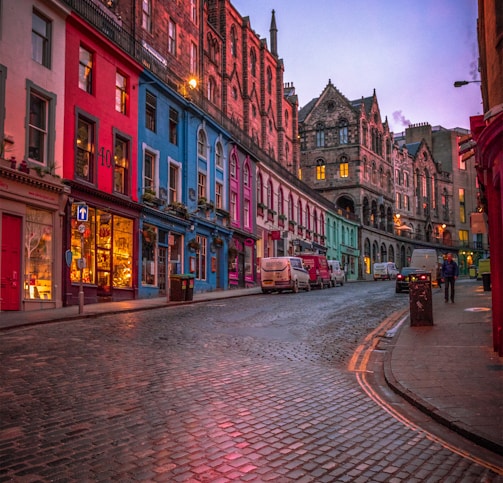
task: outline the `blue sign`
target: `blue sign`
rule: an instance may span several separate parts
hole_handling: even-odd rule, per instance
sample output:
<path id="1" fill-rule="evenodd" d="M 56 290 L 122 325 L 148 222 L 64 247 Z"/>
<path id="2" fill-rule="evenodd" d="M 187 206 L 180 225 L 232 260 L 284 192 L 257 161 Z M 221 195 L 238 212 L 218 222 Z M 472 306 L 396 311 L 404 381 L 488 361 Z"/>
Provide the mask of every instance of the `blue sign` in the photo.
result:
<path id="1" fill-rule="evenodd" d="M 72 262 L 73 256 L 73 254 L 71 250 L 67 250 L 65 253 L 65 260 L 68 267 L 70 267 Z"/>
<path id="2" fill-rule="evenodd" d="M 84 204 L 82 204 L 77 206 L 77 221 L 82 222 L 87 222 L 88 220 L 88 206 Z"/>

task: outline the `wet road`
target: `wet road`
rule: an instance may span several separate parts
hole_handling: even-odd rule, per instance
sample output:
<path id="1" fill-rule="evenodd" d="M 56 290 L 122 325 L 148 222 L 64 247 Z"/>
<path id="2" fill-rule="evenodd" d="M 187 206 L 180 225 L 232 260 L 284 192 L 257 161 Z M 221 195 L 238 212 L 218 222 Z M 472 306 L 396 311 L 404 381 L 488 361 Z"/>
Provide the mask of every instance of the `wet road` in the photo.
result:
<path id="1" fill-rule="evenodd" d="M 409 299 L 394 294 L 392 282 L 357 283 L 311 293 L 262 295 L 65 323 L 59 323 L 6 332 L 1 335 L 0 444 L 0 481 L 94 481 L 237 482 L 440 481 L 485 482 L 500 481 L 488 468 L 456 453 L 400 421 L 369 397 L 346 366 L 359 342 L 389 315 L 404 307 Z"/>

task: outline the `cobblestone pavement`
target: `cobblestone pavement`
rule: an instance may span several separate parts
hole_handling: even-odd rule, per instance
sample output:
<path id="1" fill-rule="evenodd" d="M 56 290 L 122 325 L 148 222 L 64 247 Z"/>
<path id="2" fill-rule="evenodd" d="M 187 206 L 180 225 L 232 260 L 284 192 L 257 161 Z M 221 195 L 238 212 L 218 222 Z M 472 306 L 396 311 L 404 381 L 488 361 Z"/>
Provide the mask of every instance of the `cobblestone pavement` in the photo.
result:
<path id="1" fill-rule="evenodd" d="M 107 481 L 198 482 L 403 482 L 490 482 L 503 481 L 483 465 L 471 462 L 396 420 L 365 394 L 345 365 L 357 342 L 398 305 L 391 300 L 381 312 L 363 307 L 356 323 L 353 306 L 329 311 L 322 318 L 310 304 L 329 290 L 292 296 L 260 296 L 86 320 L 45 325 L 3 333 L 0 351 L 2 359 L 0 397 L 0 481 L 33 482 Z M 334 304 L 341 293 L 323 303 Z M 292 301 L 302 306 L 292 311 Z"/>

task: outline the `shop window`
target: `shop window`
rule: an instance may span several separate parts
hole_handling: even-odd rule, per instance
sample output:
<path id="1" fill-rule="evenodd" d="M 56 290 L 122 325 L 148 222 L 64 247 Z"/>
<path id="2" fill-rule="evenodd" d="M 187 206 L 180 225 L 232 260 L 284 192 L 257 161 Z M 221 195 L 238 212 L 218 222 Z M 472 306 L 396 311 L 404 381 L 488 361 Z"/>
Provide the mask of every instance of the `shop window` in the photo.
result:
<path id="1" fill-rule="evenodd" d="M 134 224 L 132 219 L 130 219 L 114 215 L 113 218 L 113 287 L 120 288 L 131 288 L 133 280 L 133 228 Z"/>
<path id="2" fill-rule="evenodd" d="M 116 72 L 115 107 L 116 111 L 126 115 L 127 101 L 127 81 L 126 77 L 119 72 Z"/>
<path id="3" fill-rule="evenodd" d="M 196 253 L 196 272 L 195 277 L 199 280 L 206 280 L 207 276 L 206 272 L 207 254 L 207 237 L 196 236 L 196 240 L 199 245 L 199 249 Z"/>
<path id="4" fill-rule="evenodd" d="M 26 215 L 25 236 L 25 255 L 26 265 L 24 278 L 25 282 L 24 288 L 25 292 L 25 299 L 29 300 L 34 299 L 49 300 L 53 300 L 52 282 L 53 284 L 53 233 L 52 216 L 51 212 L 36 209 L 28 207 Z"/>
<path id="5" fill-rule="evenodd" d="M 80 224 L 77 221 L 77 211 L 78 205 L 72 205 L 71 234 L 71 239 L 72 263 L 70 269 L 70 278 L 72 283 L 80 283 L 81 270 L 78 266 L 78 260 L 83 259 L 84 263 L 82 270 L 82 282 L 85 284 L 95 284 L 96 270 L 95 272 L 96 258 L 96 242 L 95 237 L 96 215 L 96 209 L 88 207 L 88 222 L 84 224 L 85 230 L 81 236 L 78 228 Z"/>
<path id="6" fill-rule="evenodd" d="M 157 230 L 153 225 L 144 224 L 142 234 L 142 284 L 147 285 L 156 285 L 156 252 Z"/>

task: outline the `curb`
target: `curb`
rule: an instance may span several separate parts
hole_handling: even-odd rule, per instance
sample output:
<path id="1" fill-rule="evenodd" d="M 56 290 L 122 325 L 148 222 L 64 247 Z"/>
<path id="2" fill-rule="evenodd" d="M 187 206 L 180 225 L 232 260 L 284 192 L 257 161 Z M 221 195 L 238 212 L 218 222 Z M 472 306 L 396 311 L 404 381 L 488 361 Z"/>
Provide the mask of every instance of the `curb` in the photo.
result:
<path id="1" fill-rule="evenodd" d="M 391 365 L 392 353 L 395 346 L 395 338 L 399 336 L 403 326 L 402 326 L 395 335 L 392 343 L 390 343 L 385 353 L 383 364 L 384 379 L 390 388 L 401 397 L 418 409 L 429 416 L 434 420 L 480 446 L 485 448 L 500 455 L 503 454 L 503 445 L 499 444 L 480 434 L 473 433 L 470 428 L 461 422 L 453 421 L 448 414 L 440 410 L 424 400 L 419 396 L 403 386 L 394 376 Z"/>

